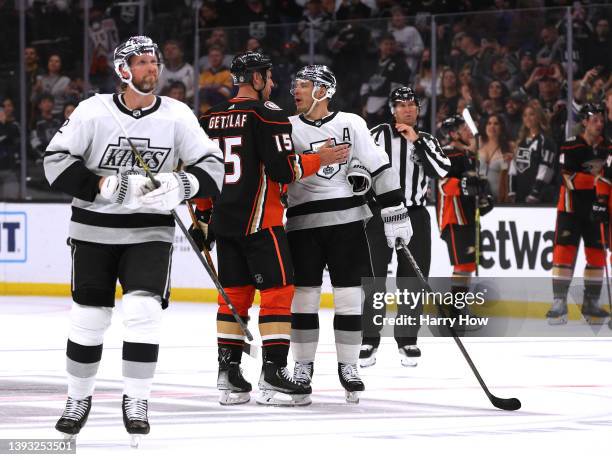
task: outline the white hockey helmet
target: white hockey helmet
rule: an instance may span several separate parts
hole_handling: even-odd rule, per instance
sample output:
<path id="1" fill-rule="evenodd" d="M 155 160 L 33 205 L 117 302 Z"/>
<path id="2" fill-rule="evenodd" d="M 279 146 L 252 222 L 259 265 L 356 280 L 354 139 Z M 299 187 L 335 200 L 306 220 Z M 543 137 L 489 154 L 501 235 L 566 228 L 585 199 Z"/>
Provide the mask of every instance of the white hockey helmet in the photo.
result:
<path id="1" fill-rule="evenodd" d="M 135 88 L 132 82 L 132 75 L 129 62 L 131 57 L 146 54 L 151 54 L 157 57 L 159 69 L 159 74 L 161 74 L 163 67 L 163 57 L 156 43 L 150 38 L 146 36 L 134 36 L 121 43 L 114 51 L 114 55 L 113 59 L 115 72 L 123 83 L 127 84 L 138 93 L 145 95 L 154 92 L 144 93 Z M 122 71 L 128 74 L 126 78 L 122 73 Z"/>
<path id="2" fill-rule="evenodd" d="M 313 84 L 313 90 L 312 95 L 316 102 L 326 98 L 331 99 L 336 91 L 337 82 L 334 73 L 325 65 L 307 65 L 297 72 L 294 82 L 292 83 L 291 94 L 294 94 L 295 86 L 295 82 L 300 80 L 311 81 Z M 326 94 L 320 99 L 315 98 L 315 93 L 320 87 L 326 87 Z"/>

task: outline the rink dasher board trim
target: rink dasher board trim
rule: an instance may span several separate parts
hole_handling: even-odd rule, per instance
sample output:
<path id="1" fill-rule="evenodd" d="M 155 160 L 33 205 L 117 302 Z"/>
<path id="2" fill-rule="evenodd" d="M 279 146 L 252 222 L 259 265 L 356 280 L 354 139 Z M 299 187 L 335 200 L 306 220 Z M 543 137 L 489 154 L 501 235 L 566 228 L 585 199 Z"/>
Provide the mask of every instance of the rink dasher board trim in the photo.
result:
<path id="1" fill-rule="evenodd" d="M 476 314 L 499 317 L 542 319 L 550 307 L 550 302 L 526 302 L 510 300 L 496 300 L 495 305 L 495 311 L 490 314 L 485 310 L 473 310 Z M 0 282 L 0 296 L 40 296 L 71 297 L 70 284 L 36 283 L 14 283 Z M 172 288 L 170 300 L 180 302 L 199 302 L 216 304 L 218 299 L 217 289 L 205 288 L 200 289 L 190 288 Z M 576 304 L 569 304 L 568 320 L 578 320 L 582 319 L 579 309 L 580 305 Z M 322 293 L 320 307 L 325 308 L 333 308 L 333 293 Z M 425 313 L 435 314 L 434 307 L 425 307 Z M 258 305 L 261 300 L 257 291 L 253 305 Z M 396 311 L 395 305 L 388 305 L 388 311 Z M 121 298 L 120 288 L 116 295 L 117 300 Z"/>

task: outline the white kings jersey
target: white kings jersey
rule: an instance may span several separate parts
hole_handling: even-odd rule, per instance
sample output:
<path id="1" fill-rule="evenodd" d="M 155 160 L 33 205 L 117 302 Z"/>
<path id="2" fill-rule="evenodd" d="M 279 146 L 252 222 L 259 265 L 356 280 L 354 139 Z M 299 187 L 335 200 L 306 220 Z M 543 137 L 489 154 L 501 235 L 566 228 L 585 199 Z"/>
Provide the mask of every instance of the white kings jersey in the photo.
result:
<path id="1" fill-rule="evenodd" d="M 188 106 L 169 97 L 156 97 L 154 104 L 146 108 L 131 110 L 124 105 L 122 95 L 104 94 L 82 101 L 47 146 L 44 162 L 45 174 L 52 188 L 74 196 L 69 234 L 73 239 L 106 244 L 129 244 L 153 241 L 173 242 L 175 223 L 169 212 L 147 207 L 131 209 L 110 202 L 99 195 L 98 184 L 101 177 L 124 173 L 144 174 L 121 129 L 100 97 L 104 98 L 108 105 L 118 118 L 153 174 L 173 172 L 181 159 L 186 171 L 198 178 L 199 188 L 196 198 L 219 195 L 225 172 L 222 154 L 218 146 L 208 138 Z"/>
<path id="2" fill-rule="evenodd" d="M 296 153 L 316 152 L 330 138 L 333 145 L 346 144 L 351 145 L 348 162 L 321 167 L 317 173 L 290 184 L 288 190 L 287 231 L 342 224 L 366 219 L 372 216 L 363 196 L 354 196 L 347 178 L 347 166 L 352 158 L 357 158 L 372 175 L 372 187 L 377 197 L 382 197 L 383 206 L 399 204 L 402 200 L 398 174 L 391 166 L 387 155 L 384 150 L 375 143 L 364 120 L 356 114 L 341 112 L 333 112 L 324 119 L 313 121 L 309 120 L 303 115 L 289 117 L 292 127 L 292 139 Z"/>

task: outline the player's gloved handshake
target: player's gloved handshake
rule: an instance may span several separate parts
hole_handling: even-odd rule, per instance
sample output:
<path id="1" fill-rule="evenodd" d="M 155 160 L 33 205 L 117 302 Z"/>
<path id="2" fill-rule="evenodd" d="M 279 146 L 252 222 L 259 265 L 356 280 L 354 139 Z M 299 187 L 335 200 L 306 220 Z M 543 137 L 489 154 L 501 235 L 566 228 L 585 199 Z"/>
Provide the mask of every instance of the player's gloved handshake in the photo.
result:
<path id="1" fill-rule="evenodd" d="M 136 173 L 132 174 L 123 173 L 106 177 L 100 182 L 100 195 L 113 203 L 122 205 L 130 209 L 145 207 L 154 208 L 160 210 L 169 211 L 177 207 L 181 202 L 194 196 L 198 191 L 199 183 L 195 176 L 183 171 L 171 173 L 160 173 L 155 176 L 158 186 L 145 176 Z"/>
<path id="2" fill-rule="evenodd" d="M 384 225 L 384 232 L 386 237 L 387 243 L 389 247 L 395 249 L 399 243 L 408 244 L 412 236 L 413 232 L 407 208 L 402 204 L 381 209 L 381 215 Z"/>
<path id="3" fill-rule="evenodd" d="M 602 195 L 596 197 L 596 201 L 592 204 L 592 217 L 594 222 L 601 223 L 608 223 L 609 221 L 608 198 L 609 197 Z"/>
<path id="4" fill-rule="evenodd" d="M 215 236 L 210 225 L 210 223 L 212 212 L 212 208 L 207 209 L 202 211 L 196 207 L 195 213 L 197 220 L 197 228 L 193 223 L 189 229 L 189 233 L 195 242 L 200 251 L 202 251 L 204 247 L 210 252 L 214 246 L 215 240 Z"/>

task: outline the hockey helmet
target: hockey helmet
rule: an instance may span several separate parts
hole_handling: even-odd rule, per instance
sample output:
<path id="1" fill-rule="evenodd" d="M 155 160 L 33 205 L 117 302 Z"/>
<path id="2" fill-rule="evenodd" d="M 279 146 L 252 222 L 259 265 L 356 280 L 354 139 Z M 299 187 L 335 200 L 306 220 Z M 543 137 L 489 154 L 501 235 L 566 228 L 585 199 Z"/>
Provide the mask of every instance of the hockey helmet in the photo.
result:
<path id="1" fill-rule="evenodd" d="M 389 96 L 389 107 L 392 114 L 394 113 L 395 102 L 399 102 L 414 101 L 416 104 L 418 109 L 420 110 L 420 98 L 416 94 L 412 88 L 406 86 L 402 86 L 393 90 Z"/>
<path id="2" fill-rule="evenodd" d="M 144 94 L 134 88 L 132 82 L 132 74 L 130 70 L 130 58 L 137 55 L 150 54 L 154 55 L 158 59 L 159 73 L 163 70 L 163 58 L 156 43 L 150 38 L 146 36 L 134 36 L 121 43 L 114 51 L 114 68 L 116 73 L 122 82 L 129 85 L 139 93 Z M 122 71 L 127 73 L 129 77 L 124 77 Z"/>
<path id="3" fill-rule="evenodd" d="M 266 55 L 259 52 L 249 51 L 235 56 L 230 67 L 230 71 L 235 84 L 249 83 L 252 79 L 253 72 L 260 72 L 265 82 L 267 76 L 265 71 L 272 68 L 272 60 Z"/>
<path id="4" fill-rule="evenodd" d="M 326 98 L 331 99 L 336 91 L 337 81 L 333 72 L 325 65 L 307 65 L 298 71 L 292 84 L 290 92 L 293 96 L 295 92 L 295 82 L 300 80 L 311 81 L 313 84 L 313 90 L 312 95 L 316 102 Z M 322 98 L 318 99 L 313 95 L 322 87 L 326 87 L 326 92 Z"/>
<path id="5" fill-rule="evenodd" d="M 461 126 L 461 125 L 465 124 L 465 120 L 460 114 L 456 114 L 443 120 L 441 124 L 440 129 L 441 133 L 445 136 L 450 136 L 451 131 L 457 131 Z"/>
<path id="6" fill-rule="evenodd" d="M 584 103 L 578 113 L 578 117 L 580 121 L 584 121 L 589 119 L 592 115 L 601 114 L 605 116 L 605 108 L 603 105 L 594 103 Z"/>

